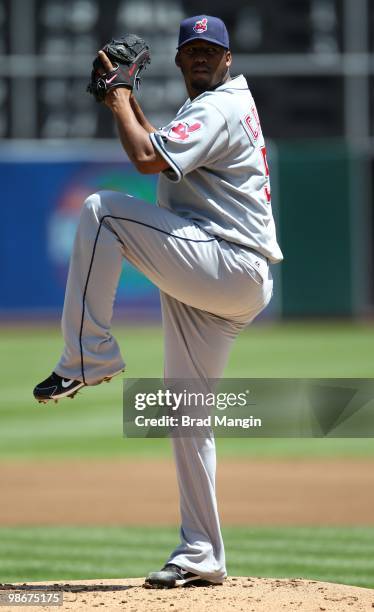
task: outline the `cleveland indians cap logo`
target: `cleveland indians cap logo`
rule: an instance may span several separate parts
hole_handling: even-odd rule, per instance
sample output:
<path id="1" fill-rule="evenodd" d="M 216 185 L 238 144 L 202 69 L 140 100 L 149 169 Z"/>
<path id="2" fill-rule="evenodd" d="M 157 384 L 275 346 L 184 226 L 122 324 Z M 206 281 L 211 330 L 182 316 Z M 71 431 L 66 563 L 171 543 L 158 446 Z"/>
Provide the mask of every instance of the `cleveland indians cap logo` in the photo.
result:
<path id="1" fill-rule="evenodd" d="M 193 28 L 194 31 L 199 34 L 204 32 L 207 31 L 207 26 L 208 20 L 205 18 L 204 18 L 201 20 L 196 21 L 196 22 Z"/>

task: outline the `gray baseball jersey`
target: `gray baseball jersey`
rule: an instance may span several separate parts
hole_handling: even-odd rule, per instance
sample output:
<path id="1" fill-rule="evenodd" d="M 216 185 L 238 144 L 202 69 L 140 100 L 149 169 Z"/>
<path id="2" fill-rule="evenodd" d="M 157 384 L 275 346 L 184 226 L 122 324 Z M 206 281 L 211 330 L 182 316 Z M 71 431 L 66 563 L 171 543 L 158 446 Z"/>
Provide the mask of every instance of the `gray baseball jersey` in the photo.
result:
<path id="1" fill-rule="evenodd" d="M 277 242 L 271 204 L 269 175 L 264 138 L 255 104 L 244 76 L 240 75 L 211 91 L 206 91 L 192 101 L 188 99 L 178 112 L 174 120 L 156 133 L 150 135 L 153 145 L 171 166 L 159 176 L 158 201 L 159 205 L 192 220 L 210 234 L 241 245 L 255 249 L 274 263 L 282 261 L 283 257 Z"/>

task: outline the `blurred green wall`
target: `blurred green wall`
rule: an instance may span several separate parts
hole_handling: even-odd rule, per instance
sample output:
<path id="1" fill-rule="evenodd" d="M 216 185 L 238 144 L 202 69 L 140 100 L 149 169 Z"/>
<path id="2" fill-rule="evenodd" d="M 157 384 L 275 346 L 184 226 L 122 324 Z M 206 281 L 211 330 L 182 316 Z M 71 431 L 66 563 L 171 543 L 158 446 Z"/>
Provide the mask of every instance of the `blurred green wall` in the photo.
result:
<path id="1" fill-rule="evenodd" d="M 282 287 L 282 315 L 287 316 L 348 316 L 360 313 L 365 306 L 365 286 L 368 280 L 365 275 L 369 268 L 362 265 L 369 240 L 369 216 L 368 164 L 364 153 L 347 146 L 344 142 L 320 141 L 310 142 L 297 142 L 278 143 L 278 177 L 280 208 L 278 232 L 285 259 L 281 267 Z"/>

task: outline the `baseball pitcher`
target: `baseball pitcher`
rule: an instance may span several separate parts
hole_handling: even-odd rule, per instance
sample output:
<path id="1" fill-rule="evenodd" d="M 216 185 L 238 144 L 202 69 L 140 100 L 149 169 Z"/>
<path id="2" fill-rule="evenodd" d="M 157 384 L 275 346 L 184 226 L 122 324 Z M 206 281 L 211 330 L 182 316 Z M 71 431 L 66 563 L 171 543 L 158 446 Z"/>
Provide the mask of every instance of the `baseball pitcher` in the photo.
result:
<path id="1" fill-rule="evenodd" d="M 165 348 L 165 378 L 206 380 L 221 378 L 234 338 L 267 306 L 272 294 L 272 278 L 268 264 L 280 262 L 283 257 L 276 239 L 265 145 L 257 109 L 246 80 L 242 75 L 231 77 L 229 71 L 232 60 L 228 34 L 224 23 L 216 17 L 203 15 L 185 19 L 181 24 L 175 61 L 182 73 L 189 97 L 168 125 L 158 130 L 147 121 L 133 93 L 150 58 L 147 44 L 134 34 L 112 41 L 101 50 L 95 59 L 88 91 L 112 111 L 123 147 L 134 166 L 142 174 L 159 174 L 157 207 L 119 192 L 102 191 L 89 196 L 83 206 L 70 264 L 62 321 L 65 349 L 52 374 L 34 388 L 35 399 L 44 402 L 74 396 L 78 389 L 108 380 L 125 368 L 117 342 L 111 333 L 112 309 L 124 257 L 160 288 Z M 208 432 L 205 437 L 177 437 L 172 440 L 180 493 L 181 541 L 160 571 L 151 572 L 144 585 L 155 588 L 170 588 L 201 580 L 221 584 L 226 575 L 224 548 L 220 528 L 215 491 L 216 454 L 213 435 Z"/>

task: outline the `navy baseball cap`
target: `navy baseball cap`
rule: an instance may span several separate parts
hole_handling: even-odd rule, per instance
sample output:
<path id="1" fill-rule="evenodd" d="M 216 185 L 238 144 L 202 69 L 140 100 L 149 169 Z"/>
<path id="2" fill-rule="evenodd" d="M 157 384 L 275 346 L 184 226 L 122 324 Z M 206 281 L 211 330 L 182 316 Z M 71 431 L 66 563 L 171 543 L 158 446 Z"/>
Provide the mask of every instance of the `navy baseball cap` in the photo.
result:
<path id="1" fill-rule="evenodd" d="M 223 21 L 216 17 L 205 15 L 200 15 L 185 19 L 181 22 L 178 43 L 178 49 L 183 45 L 193 40 L 198 39 L 205 40 L 216 44 L 228 49 L 229 47 L 229 36 L 225 25 Z"/>

